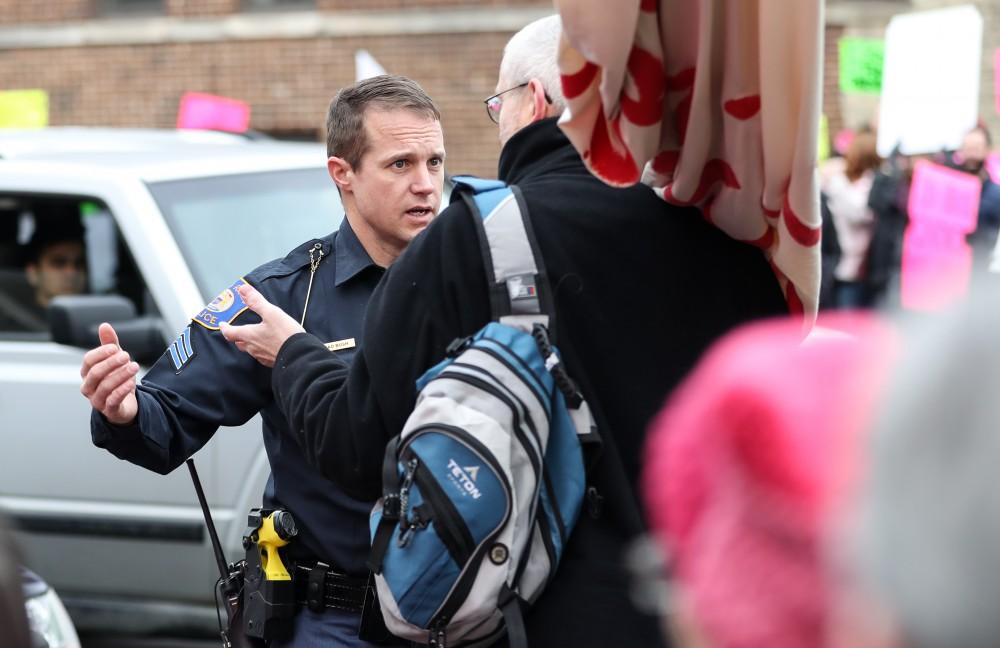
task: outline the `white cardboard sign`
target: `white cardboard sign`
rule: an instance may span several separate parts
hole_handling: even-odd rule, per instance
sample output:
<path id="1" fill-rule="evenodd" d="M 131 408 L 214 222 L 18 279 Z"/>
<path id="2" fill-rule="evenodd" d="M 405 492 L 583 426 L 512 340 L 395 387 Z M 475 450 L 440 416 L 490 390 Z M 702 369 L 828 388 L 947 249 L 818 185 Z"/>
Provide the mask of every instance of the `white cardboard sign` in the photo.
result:
<path id="1" fill-rule="evenodd" d="M 906 155 L 930 153 L 958 148 L 964 135 L 977 124 L 979 112 L 980 73 L 982 57 L 983 19 L 975 6 L 964 5 L 957 7 L 895 16 L 887 27 L 878 138 L 878 153 L 886 157 L 898 144 Z"/>

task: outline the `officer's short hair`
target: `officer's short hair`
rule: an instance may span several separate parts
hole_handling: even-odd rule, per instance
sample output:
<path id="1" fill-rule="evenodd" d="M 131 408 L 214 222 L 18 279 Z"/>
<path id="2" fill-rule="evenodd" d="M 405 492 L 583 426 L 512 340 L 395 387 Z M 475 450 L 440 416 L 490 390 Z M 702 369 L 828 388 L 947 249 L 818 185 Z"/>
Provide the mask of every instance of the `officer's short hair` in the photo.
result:
<path id="1" fill-rule="evenodd" d="M 357 167 L 368 147 L 367 133 L 364 124 L 364 116 L 367 109 L 372 106 L 384 109 L 408 109 L 440 122 L 440 113 L 435 103 L 416 82 L 406 77 L 395 75 L 379 75 L 361 81 L 340 90 L 330 103 L 326 120 L 327 136 L 327 156 L 343 158 L 353 167 Z"/>

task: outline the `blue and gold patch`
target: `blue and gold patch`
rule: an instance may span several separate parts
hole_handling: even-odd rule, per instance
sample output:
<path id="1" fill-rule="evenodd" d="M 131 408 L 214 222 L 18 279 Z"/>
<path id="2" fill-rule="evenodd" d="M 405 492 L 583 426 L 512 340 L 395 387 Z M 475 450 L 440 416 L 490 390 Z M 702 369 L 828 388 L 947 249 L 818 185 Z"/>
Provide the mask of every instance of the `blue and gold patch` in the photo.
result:
<path id="1" fill-rule="evenodd" d="M 248 308 L 237 291 L 238 286 L 247 284 L 245 279 L 241 278 L 228 288 L 223 291 L 198 314 L 192 320 L 210 330 L 219 330 L 222 323 L 229 323 Z"/>
<path id="2" fill-rule="evenodd" d="M 189 325 L 168 348 L 168 352 L 175 367 L 175 370 L 179 373 L 186 363 L 194 356 L 194 352 L 191 341 L 191 330 Z"/>

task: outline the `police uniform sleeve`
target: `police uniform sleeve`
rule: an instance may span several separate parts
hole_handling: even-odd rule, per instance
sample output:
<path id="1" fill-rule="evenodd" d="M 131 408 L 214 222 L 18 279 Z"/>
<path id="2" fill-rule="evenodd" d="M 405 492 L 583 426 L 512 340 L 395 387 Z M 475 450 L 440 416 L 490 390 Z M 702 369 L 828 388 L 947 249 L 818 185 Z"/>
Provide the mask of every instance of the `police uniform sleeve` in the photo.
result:
<path id="1" fill-rule="evenodd" d="M 136 392 L 139 408 L 137 420 L 129 426 L 117 426 L 110 423 L 96 410 L 92 412 L 91 425 L 93 443 L 122 459 L 162 474 L 172 471 L 208 442 L 220 426 L 237 426 L 246 422 L 270 400 L 269 370 L 225 340 L 218 328 L 221 320 L 247 324 L 259 322 L 259 317 L 241 307 L 238 293 L 234 289 L 238 282 L 192 320 L 143 378 Z"/>
<path id="2" fill-rule="evenodd" d="M 386 273 L 372 297 L 366 312 L 364 341 L 350 366 L 325 349 L 321 342 L 309 334 L 299 334 L 287 340 L 277 356 L 272 379 L 273 393 L 309 463 L 355 498 L 373 499 L 381 494 L 380 473 L 386 442 L 400 431 L 415 403 L 417 378 L 444 356 L 446 346 L 457 337 L 470 334 L 489 321 L 486 281 L 477 236 L 468 210 L 460 203 L 449 207 L 418 237 Z"/>

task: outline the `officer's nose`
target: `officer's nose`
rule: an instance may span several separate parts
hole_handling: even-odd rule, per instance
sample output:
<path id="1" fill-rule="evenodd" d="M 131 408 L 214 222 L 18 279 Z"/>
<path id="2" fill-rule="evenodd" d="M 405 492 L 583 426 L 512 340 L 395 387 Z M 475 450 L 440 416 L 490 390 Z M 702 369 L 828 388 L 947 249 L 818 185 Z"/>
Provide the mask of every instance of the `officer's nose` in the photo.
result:
<path id="1" fill-rule="evenodd" d="M 415 168 L 410 190 L 415 194 L 420 195 L 428 195 L 433 193 L 435 185 L 431 171 L 424 166 L 420 165 Z"/>

